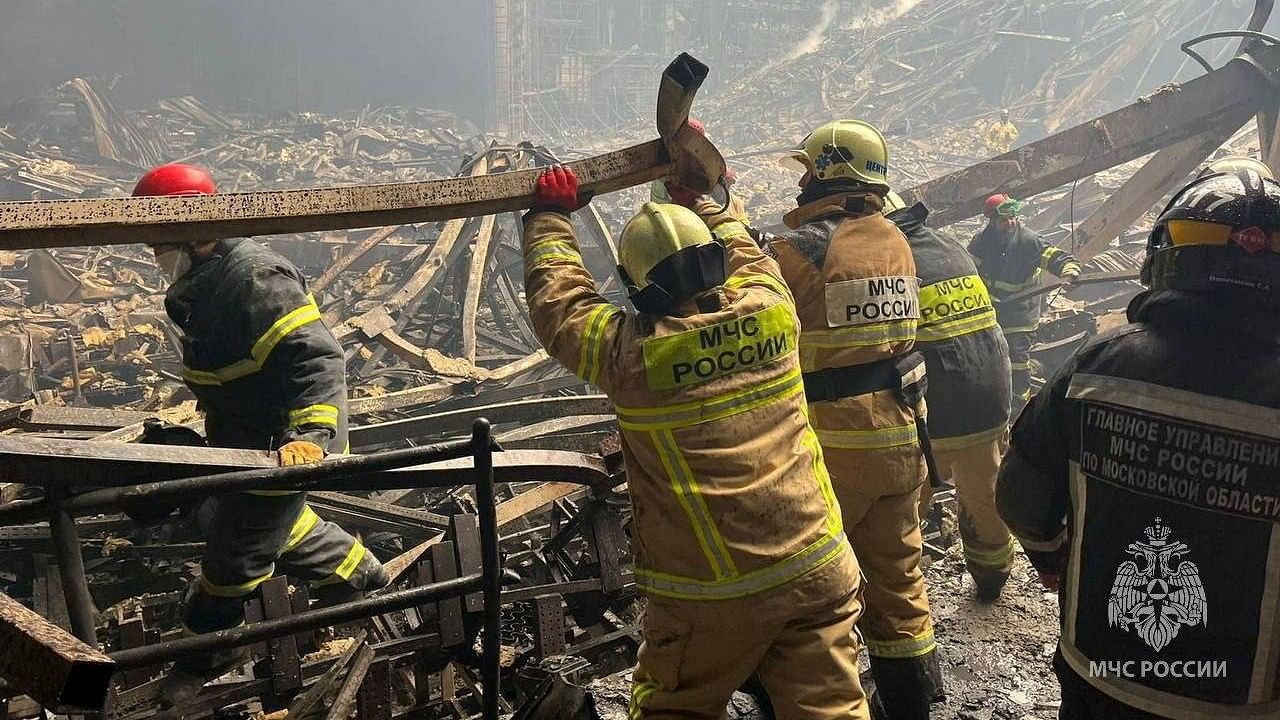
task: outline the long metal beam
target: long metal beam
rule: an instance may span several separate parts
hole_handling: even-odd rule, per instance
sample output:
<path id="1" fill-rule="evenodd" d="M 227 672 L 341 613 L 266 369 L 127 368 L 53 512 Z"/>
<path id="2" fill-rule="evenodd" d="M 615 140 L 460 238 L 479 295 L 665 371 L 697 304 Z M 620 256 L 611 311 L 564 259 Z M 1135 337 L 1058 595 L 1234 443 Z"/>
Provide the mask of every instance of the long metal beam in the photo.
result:
<path id="1" fill-rule="evenodd" d="M 30 696 L 48 708 L 61 712 L 96 711 L 102 708 L 106 699 L 115 663 L 110 658 L 93 647 L 80 641 L 4 594 L 0 592 L 0 677 L 12 687 Z"/>
<path id="2" fill-rule="evenodd" d="M 114 198 L 0 203 L 0 249 L 195 241 L 222 238 L 397 225 L 484 216 L 524 210 L 532 206 L 538 169 L 485 176 L 418 182 L 181 197 Z M 725 163 L 712 143 L 686 124 L 692 101 L 710 69 L 685 53 L 668 66 L 660 82 L 656 115 L 659 139 L 569 164 L 579 176 L 583 194 L 605 194 L 666 177 L 678 177 L 683 186 L 708 192 L 724 177 Z"/>
<path id="3" fill-rule="evenodd" d="M 931 209 L 931 225 L 942 226 L 979 214 L 986 196 L 999 191 L 1020 197 L 1029 197 L 1140 157 L 1205 132 L 1222 128 L 1237 129 L 1268 104 L 1280 89 L 1275 78 L 1280 70 L 1280 47 L 1255 48 L 1252 58 L 1236 58 L 1222 67 L 1181 85 L 1169 86 L 1126 107 L 979 164 L 919 185 L 903 193 L 908 202 L 923 200 Z"/>
<path id="4" fill-rule="evenodd" d="M 422 436 L 447 436 L 464 432 L 474 417 L 484 417 L 496 425 L 509 422 L 523 421 L 532 423 L 552 418 L 576 415 L 614 414 L 613 404 L 604 395 L 589 395 L 525 400 L 457 410 L 356 427 L 350 430 L 350 441 L 353 447 L 362 447 Z"/>

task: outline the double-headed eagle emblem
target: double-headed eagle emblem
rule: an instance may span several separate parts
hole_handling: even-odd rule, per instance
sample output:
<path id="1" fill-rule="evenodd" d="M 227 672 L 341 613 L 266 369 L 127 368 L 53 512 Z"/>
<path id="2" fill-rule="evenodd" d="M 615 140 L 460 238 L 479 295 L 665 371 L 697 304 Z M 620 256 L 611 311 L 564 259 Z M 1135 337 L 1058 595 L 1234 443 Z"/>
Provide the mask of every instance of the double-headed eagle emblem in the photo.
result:
<path id="1" fill-rule="evenodd" d="M 1119 566 L 1108 601 L 1108 620 L 1110 626 L 1118 626 L 1125 631 L 1134 631 L 1157 653 L 1175 639 L 1183 626 L 1207 625 L 1207 599 L 1197 565 L 1189 560 L 1180 560 L 1191 551 L 1186 543 L 1171 538 L 1172 529 L 1162 524 L 1161 518 L 1156 517 L 1153 526 L 1145 529 L 1147 540 L 1129 543 L 1127 551 L 1135 559 L 1125 561 Z"/>

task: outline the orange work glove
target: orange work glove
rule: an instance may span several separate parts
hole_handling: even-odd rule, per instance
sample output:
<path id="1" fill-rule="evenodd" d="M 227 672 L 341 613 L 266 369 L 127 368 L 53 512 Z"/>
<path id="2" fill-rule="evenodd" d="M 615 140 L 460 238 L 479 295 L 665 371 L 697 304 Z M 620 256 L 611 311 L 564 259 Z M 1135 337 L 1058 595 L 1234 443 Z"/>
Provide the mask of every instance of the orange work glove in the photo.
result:
<path id="1" fill-rule="evenodd" d="M 312 442 L 301 440 L 296 440 L 286 444 L 279 448 L 280 466 L 285 467 L 315 463 L 323 460 L 325 456 L 323 448 Z"/>

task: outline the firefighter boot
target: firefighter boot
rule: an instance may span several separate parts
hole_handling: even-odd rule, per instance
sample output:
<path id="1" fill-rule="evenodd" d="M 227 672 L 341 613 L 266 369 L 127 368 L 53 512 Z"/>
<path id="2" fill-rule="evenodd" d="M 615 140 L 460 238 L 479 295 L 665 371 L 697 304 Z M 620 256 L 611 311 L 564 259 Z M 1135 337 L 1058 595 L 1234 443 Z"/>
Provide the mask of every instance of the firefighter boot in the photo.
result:
<path id="1" fill-rule="evenodd" d="M 941 693 L 940 673 L 937 672 L 936 650 L 920 657 L 897 659 L 872 657 L 872 672 L 881 704 L 885 711 L 885 720 L 928 720 L 930 716 L 930 707 L 936 695 Z"/>
<path id="2" fill-rule="evenodd" d="M 160 709 L 170 709 L 186 703 L 195 697 L 206 683 L 219 677 L 244 664 L 249 658 L 248 649 L 241 647 L 221 650 L 198 656 L 178 660 L 174 665 L 169 675 L 164 680 L 159 692 Z"/>

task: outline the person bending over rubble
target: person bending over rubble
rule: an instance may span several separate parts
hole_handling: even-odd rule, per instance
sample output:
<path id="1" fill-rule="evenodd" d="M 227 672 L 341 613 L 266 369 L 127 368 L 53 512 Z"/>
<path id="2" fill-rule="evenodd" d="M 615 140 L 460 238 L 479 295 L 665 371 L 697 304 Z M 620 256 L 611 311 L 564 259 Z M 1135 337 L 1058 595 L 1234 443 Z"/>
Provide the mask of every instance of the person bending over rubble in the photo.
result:
<path id="1" fill-rule="evenodd" d="M 170 283 L 165 300 L 166 313 L 182 332 L 183 377 L 203 409 L 208 442 L 211 446 L 278 451 L 282 467 L 317 462 L 327 453 L 347 451 L 345 364 L 340 347 L 324 323 L 299 269 L 264 245 L 245 239 L 228 239 L 210 242 L 154 244 L 155 259 Z M 200 575 L 190 587 L 184 605 L 184 630 L 198 635 L 243 624 L 245 598 L 279 569 L 339 596 L 384 587 L 390 580 L 379 562 L 358 539 L 317 516 L 301 491 L 253 491 L 219 496 L 204 503 L 196 514 L 207 544 Z M 245 661 L 246 650 L 239 648 L 178 660 L 162 690 L 162 705 L 171 706 L 193 697 L 204 683 Z M 216 193 L 212 177 L 202 168 L 174 163 L 155 168 L 141 178 L 134 189 L 134 196 L 180 196 Z"/>
<path id="2" fill-rule="evenodd" d="M 705 198 L 691 200 L 698 209 L 648 202 L 626 226 L 619 241 L 620 272 L 636 312 L 616 307 L 597 293 L 574 236 L 571 214 L 585 206 L 573 171 L 558 166 L 539 177 L 535 205 L 524 220 L 525 287 L 534 330 L 549 353 L 585 380 L 601 388 L 616 405 L 632 503 L 636 584 L 647 600 L 630 710 L 632 720 L 720 719 L 733 692 L 757 670 L 782 720 L 867 719 L 869 710 L 858 677 L 859 640 L 853 629 L 862 612 L 858 565 L 846 539 L 839 510 L 817 438 L 808 423 L 797 345 L 799 329 L 794 303 L 775 262 L 760 251 L 739 219 Z"/>

